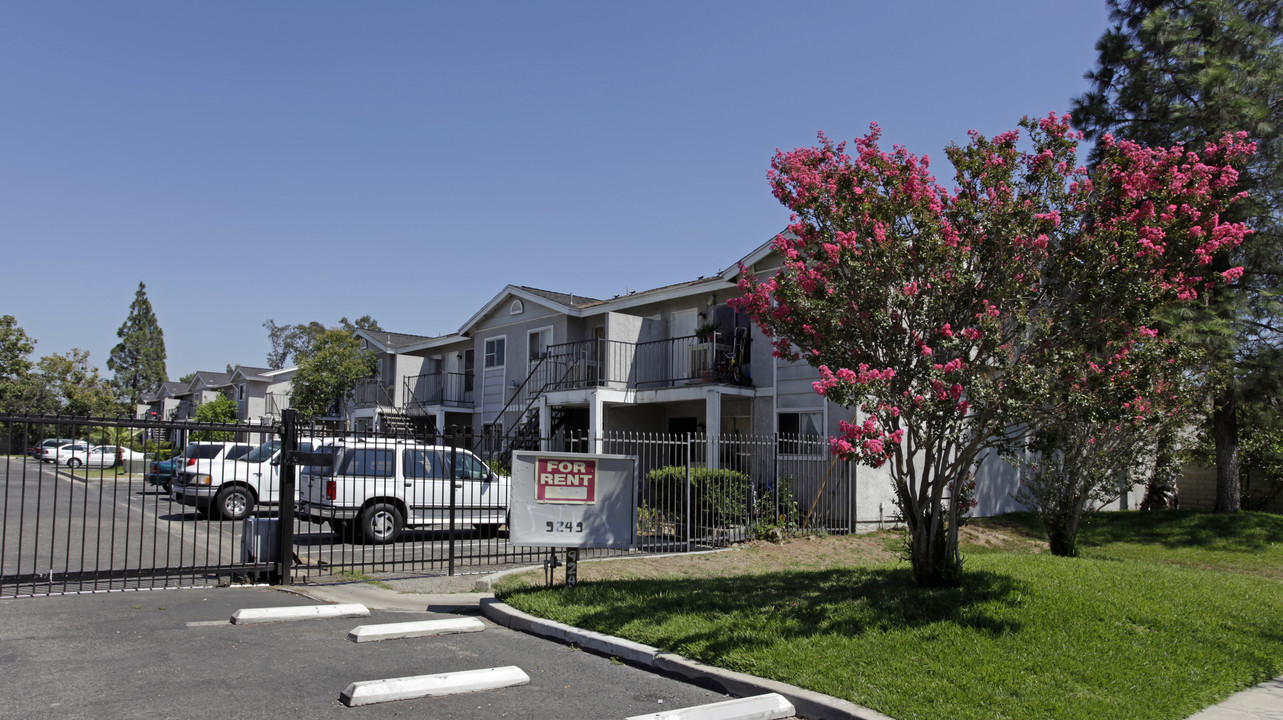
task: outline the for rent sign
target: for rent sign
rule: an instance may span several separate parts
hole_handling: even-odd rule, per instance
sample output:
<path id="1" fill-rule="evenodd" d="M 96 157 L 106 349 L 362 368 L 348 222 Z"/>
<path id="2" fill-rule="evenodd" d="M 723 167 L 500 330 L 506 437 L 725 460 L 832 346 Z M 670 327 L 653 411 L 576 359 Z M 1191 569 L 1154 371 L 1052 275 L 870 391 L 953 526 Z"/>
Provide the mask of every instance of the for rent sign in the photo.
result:
<path id="1" fill-rule="evenodd" d="M 597 454 L 518 451 L 513 453 L 509 524 L 509 540 L 515 547 L 631 548 L 636 546 L 637 483 L 635 457 Z"/>
<path id="2" fill-rule="evenodd" d="M 597 472 L 597 461 L 592 459 L 574 460 L 559 458 L 537 458 L 535 476 L 536 501 L 542 503 L 578 503 L 591 504 L 596 502 Z"/>

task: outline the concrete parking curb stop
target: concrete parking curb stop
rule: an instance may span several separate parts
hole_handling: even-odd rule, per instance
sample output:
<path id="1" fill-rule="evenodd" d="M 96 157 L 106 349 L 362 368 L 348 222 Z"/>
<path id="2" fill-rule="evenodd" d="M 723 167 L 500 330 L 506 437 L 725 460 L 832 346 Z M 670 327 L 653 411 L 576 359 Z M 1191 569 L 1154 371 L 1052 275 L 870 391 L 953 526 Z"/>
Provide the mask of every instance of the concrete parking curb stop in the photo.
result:
<path id="1" fill-rule="evenodd" d="M 319 619 L 354 617 L 366 617 L 370 615 L 369 609 L 359 604 L 340 604 L 336 605 L 321 605 L 239 609 L 231 615 L 230 622 L 237 625 Z"/>
<path id="2" fill-rule="evenodd" d="M 481 600 L 482 613 L 489 619 L 502 626 L 555 640 L 683 678 L 693 683 L 743 697 L 775 692 L 787 699 L 795 708 L 797 714 L 812 720 L 893 720 L 887 716 L 844 700 L 783 683 L 705 665 L 674 654 L 661 652 L 657 648 L 531 616 L 491 598 Z"/>
<path id="3" fill-rule="evenodd" d="M 785 698 L 775 693 L 766 694 L 685 708 L 629 717 L 627 720 L 779 720 L 793 716 L 796 710 Z"/>
<path id="4" fill-rule="evenodd" d="M 441 674 L 356 682 L 349 685 L 340 695 L 341 701 L 351 707 L 391 701 L 458 694 L 529 684 L 531 678 L 517 666 L 501 667 Z"/>
<path id="5" fill-rule="evenodd" d="M 450 619 L 359 626 L 350 631 L 348 638 L 356 643 L 402 638 L 425 637 L 448 634 L 484 631 L 485 624 L 475 618 Z"/>

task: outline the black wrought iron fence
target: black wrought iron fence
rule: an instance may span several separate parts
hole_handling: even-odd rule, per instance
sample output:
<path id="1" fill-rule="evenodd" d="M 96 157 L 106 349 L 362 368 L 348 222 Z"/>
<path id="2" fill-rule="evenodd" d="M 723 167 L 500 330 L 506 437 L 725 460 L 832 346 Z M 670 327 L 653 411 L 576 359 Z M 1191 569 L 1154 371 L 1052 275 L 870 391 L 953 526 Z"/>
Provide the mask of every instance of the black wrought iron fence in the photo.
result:
<path id="1" fill-rule="evenodd" d="M 508 538 L 510 482 L 504 438 L 451 433 L 426 438 L 295 426 L 289 409 L 282 425 L 217 424 L 150 420 L 0 415 L 3 491 L 0 495 L 0 597 L 259 581 L 320 582 L 382 574 L 454 574 L 539 563 L 548 549 L 512 546 Z M 560 432 L 534 441 L 535 450 L 632 455 L 638 460 L 638 548 L 634 551 L 584 550 L 583 559 L 628 553 L 691 551 L 798 532 L 844 533 L 854 529 L 853 468 L 829 458 L 816 438 L 615 433 L 600 437 Z"/>
<path id="2" fill-rule="evenodd" d="M 174 498 L 175 479 L 184 475 L 223 476 L 239 452 L 249 446 L 245 425 L 102 418 L 0 415 L 0 435 L 8 452 L 0 461 L 4 475 L 0 506 L 0 597 L 224 583 L 275 569 L 257 553 L 247 554 L 243 525 L 214 518 L 209 507 L 188 506 Z M 274 432 L 272 427 L 252 426 L 258 434 Z"/>

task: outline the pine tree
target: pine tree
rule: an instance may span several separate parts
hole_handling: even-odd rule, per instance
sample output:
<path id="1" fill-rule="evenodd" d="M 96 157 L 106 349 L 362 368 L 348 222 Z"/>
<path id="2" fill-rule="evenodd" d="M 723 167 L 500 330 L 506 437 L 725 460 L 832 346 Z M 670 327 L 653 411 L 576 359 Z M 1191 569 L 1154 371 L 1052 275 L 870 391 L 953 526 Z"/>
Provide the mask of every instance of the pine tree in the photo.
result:
<path id="1" fill-rule="evenodd" d="M 1237 285 L 1222 287 L 1202 308 L 1186 307 L 1183 316 L 1175 319 L 1188 340 L 1204 347 L 1211 361 L 1204 375 L 1213 398 L 1209 410 L 1217 469 L 1217 512 L 1233 512 L 1240 508 L 1239 449 L 1240 421 L 1245 417 L 1257 417 L 1255 405 L 1270 399 L 1245 391 L 1245 387 L 1277 386 L 1278 365 L 1274 362 L 1280 343 L 1279 279 L 1283 254 L 1283 127 L 1283 7 L 1275 0 L 1108 0 L 1114 25 L 1097 43 L 1098 64 L 1087 76 L 1094 89 L 1074 101 L 1074 124 L 1092 139 L 1109 133 L 1147 145 L 1169 145 L 1179 142 L 1196 149 L 1228 132 L 1245 132 L 1260 148 L 1239 179 L 1239 187 L 1251 193 L 1250 201 L 1240 205 L 1228 220 L 1245 220 L 1255 231 L 1233 256 L 1225 258 L 1214 271 L 1241 264 L 1247 269 Z"/>
<path id="2" fill-rule="evenodd" d="M 139 404 L 145 394 L 152 392 L 168 379 L 165 363 L 166 357 L 163 332 L 159 325 L 145 290 L 145 284 L 140 282 L 128 316 L 116 333 L 120 341 L 112 350 L 107 363 L 108 368 L 115 373 L 113 383 L 122 400 L 134 405 Z"/>

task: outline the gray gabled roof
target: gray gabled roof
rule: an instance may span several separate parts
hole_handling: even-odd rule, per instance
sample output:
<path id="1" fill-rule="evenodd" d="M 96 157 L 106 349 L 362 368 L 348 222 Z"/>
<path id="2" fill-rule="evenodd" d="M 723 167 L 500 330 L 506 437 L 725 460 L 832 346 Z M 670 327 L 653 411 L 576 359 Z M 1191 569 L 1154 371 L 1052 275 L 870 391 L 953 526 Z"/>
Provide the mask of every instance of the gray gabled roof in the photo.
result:
<path id="1" fill-rule="evenodd" d="M 187 385 L 188 384 L 174 381 L 168 381 L 161 384 L 155 392 L 144 396 L 144 402 L 148 403 L 158 401 L 167 396 L 173 397 L 186 391 Z"/>
<path id="2" fill-rule="evenodd" d="M 256 378 L 263 379 L 260 377 L 267 373 L 272 372 L 272 368 L 267 368 L 239 365 L 233 375 L 240 374 L 248 378 Z"/>
<path id="3" fill-rule="evenodd" d="M 390 332 L 379 330 L 362 330 L 361 333 L 388 349 L 393 350 L 407 346 L 420 344 L 426 341 L 435 339 L 431 336 L 424 336 L 411 334 Z"/>
<path id="4" fill-rule="evenodd" d="M 527 286 L 514 286 L 530 293 L 565 306 L 573 308 L 578 307 L 580 308 L 601 302 L 600 300 L 582 295 L 576 295 L 572 293 L 564 293 L 546 290 Z"/>
<path id="5" fill-rule="evenodd" d="M 229 385 L 231 378 L 231 374 L 205 371 L 197 371 L 191 383 L 188 387 L 193 389 L 198 381 L 202 382 L 205 386 L 214 388 Z"/>

